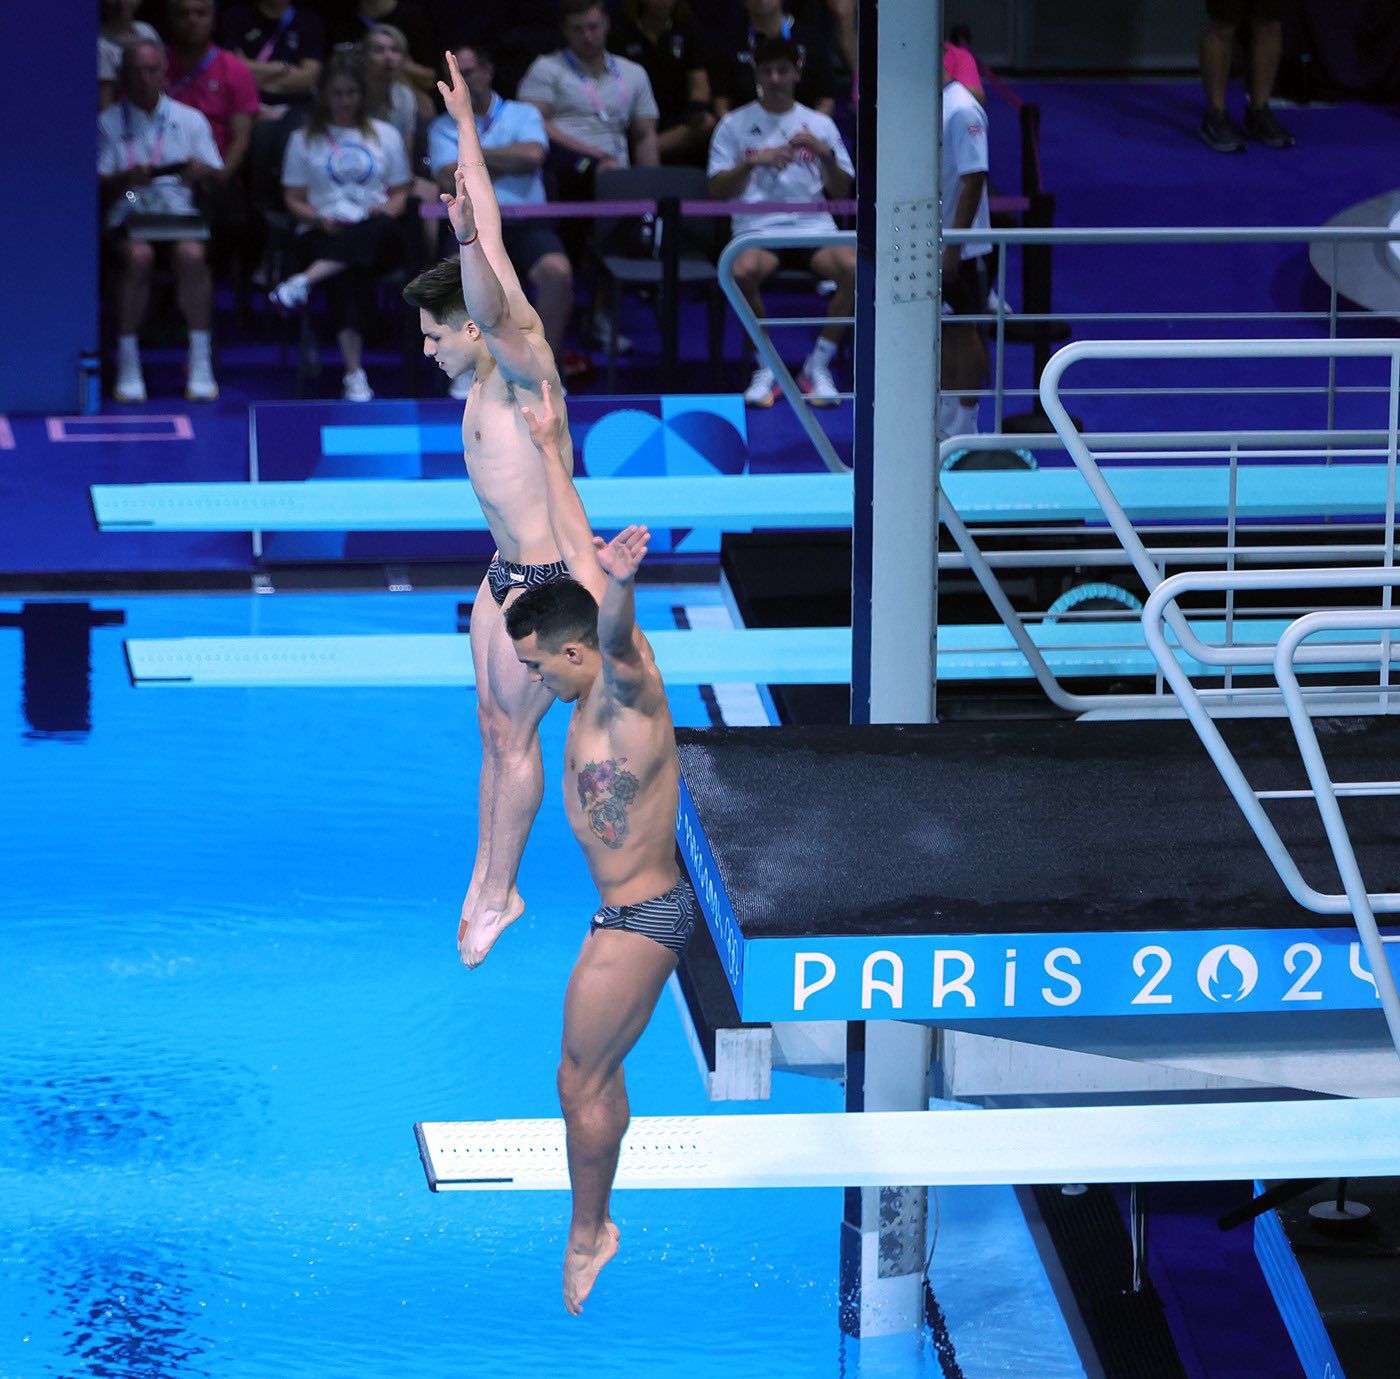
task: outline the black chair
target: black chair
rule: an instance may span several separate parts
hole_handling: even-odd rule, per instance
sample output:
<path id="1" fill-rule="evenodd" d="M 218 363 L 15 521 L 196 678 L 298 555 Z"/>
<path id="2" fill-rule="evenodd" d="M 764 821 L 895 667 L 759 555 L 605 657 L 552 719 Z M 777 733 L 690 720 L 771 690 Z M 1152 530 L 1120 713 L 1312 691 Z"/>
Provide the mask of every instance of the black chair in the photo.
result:
<path id="1" fill-rule="evenodd" d="M 607 389 L 615 390 L 620 305 L 623 292 L 652 293 L 663 321 L 667 305 L 678 311 L 679 303 L 662 302 L 665 282 L 661 237 L 665 227 L 662 216 L 649 225 L 635 218 L 601 217 L 595 220 L 589 254 L 604 285 L 608 286 L 611 327 L 608 354 Z M 721 364 L 725 302 L 715 267 L 719 240 L 719 218 L 675 216 L 671 221 L 678 230 L 678 289 L 699 289 L 707 301 L 708 346 L 711 368 L 717 373 Z M 653 200 L 659 202 L 709 199 L 707 179 L 702 169 L 686 167 L 639 167 L 602 172 L 596 177 L 595 194 L 598 201 Z"/>

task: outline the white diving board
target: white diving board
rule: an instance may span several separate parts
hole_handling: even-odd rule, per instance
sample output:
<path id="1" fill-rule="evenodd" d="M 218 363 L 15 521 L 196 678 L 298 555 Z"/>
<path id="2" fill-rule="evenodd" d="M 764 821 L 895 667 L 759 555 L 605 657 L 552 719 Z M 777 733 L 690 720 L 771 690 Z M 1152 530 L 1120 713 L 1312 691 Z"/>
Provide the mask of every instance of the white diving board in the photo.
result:
<path id="1" fill-rule="evenodd" d="M 98 527 L 104 531 L 339 531 L 486 530 L 485 519 L 467 480 L 328 479 L 296 482 L 92 485 L 91 500 Z M 608 531 L 637 521 L 660 527 L 720 528 L 731 533 L 763 528 L 845 528 L 852 524 L 853 480 L 849 474 L 795 474 L 581 478 L 576 483 L 593 525 Z M 1245 518 L 1299 518 L 1382 513 L 1387 499 L 1384 463 L 1242 465 L 1237 469 L 1236 513 Z M 947 471 L 940 477 L 945 493 L 964 521 L 1105 521 L 1102 510 L 1076 467 L 1022 471 Z M 1230 479 L 1224 465 L 1106 466 L 1103 474 L 1127 511 L 1138 521 L 1219 518 L 1227 510 Z"/>
<path id="2" fill-rule="evenodd" d="M 130 677 L 137 686 L 230 687 L 472 687 L 475 683 L 468 639 L 461 634 L 404 634 L 400 635 L 299 635 L 130 639 L 125 643 Z M 648 632 L 663 678 L 670 684 L 849 684 L 852 636 L 848 628 L 706 629 Z M 1067 622 L 1033 625 L 1029 632 L 1059 676 L 1157 675 L 1157 663 L 1145 645 L 1139 621 Z M 942 625 L 939 629 L 938 674 L 942 680 L 1029 680 L 1032 672 L 1003 624 Z M 1233 629 L 1236 642 L 1274 645 L 1287 624 L 1284 620 L 1236 618 Z M 1195 619 L 1192 626 L 1208 642 L 1223 643 L 1227 629 L 1223 620 Z M 1189 675 L 1219 673 L 1183 656 Z"/>
<path id="3" fill-rule="evenodd" d="M 1386 1176 L 1400 1173 L 1400 1098 L 1021 1109 L 636 1118 L 623 1141 L 615 1186 L 622 1189 L 731 1188 L 1164 1182 Z M 563 1190 L 569 1188 L 563 1122 L 559 1120 L 499 1120 L 476 1122 L 427 1122 L 414 1126 L 429 1187 L 436 1190 Z"/>

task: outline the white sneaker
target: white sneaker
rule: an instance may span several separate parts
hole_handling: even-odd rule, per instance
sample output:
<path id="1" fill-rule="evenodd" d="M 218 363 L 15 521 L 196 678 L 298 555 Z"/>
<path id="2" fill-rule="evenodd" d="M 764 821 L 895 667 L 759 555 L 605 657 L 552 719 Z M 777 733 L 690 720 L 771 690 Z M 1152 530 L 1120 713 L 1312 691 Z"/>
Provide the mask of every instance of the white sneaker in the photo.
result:
<path id="1" fill-rule="evenodd" d="M 186 399 L 193 402 L 217 400 L 220 390 L 212 373 L 211 362 L 207 355 L 199 356 L 191 353 L 187 366 L 187 384 L 185 392 Z"/>
<path id="2" fill-rule="evenodd" d="M 449 381 L 448 395 L 455 400 L 464 400 L 469 396 L 473 379 L 471 373 L 465 373 Z"/>
<path id="3" fill-rule="evenodd" d="M 780 394 L 773 370 L 765 365 L 760 365 L 755 369 L 750 382 L 743 395 L 746 406 L 757 408 L 770 408 Z"/>
<path id="4" fill-rule="evenodd" d="M 147 401 L 147 391 L 139 361 L 134 364 L 119 366 L 118 374 L 113 390 L 113 399 L 120 403 L 143 403 Z"/>
<path id="5" fill-rule="evenodd" d="M 365 402 L 373 400 L 375 395 L 369 384 L 365 371 L 361 368 L 345 374 L 343 378 L 342 399 L 353 402 Z"/>
<path id="6" fill-rule="evenodd" d="M 269 300 L 275 305 L 285 310 L 293 310 L 305 305 L 309 297 L 309 286 L 306 276 L 301 273 L 297 273 L 277 284 L 269 293 Z"/>
<path id="7" fill-rule="evenodd" d="M 841 399 L 827 364 L 809 356 L 797 380 L 798 385 L 813 406 L 829 407 L 839 405 Z"/>

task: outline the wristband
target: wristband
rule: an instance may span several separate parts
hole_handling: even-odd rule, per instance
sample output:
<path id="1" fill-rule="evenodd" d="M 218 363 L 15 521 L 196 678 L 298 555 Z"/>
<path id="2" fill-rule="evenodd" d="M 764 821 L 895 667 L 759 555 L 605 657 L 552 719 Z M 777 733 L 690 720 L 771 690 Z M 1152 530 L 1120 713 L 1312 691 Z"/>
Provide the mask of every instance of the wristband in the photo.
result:
<path id="1" fill-rule="evenodd" d="M 466 247 L 476 242 L 479 237 L 479 229 L 473 232 L 472 236 L 468 239 L 464 240 L 458 237 L 457 241 L 461 247 Z"/>
<path id="2" fill-rule="evenodd" d="M 485 168 L 486 164 L 482 161 L 474 161 L 472 162 L 459 163 L 459 167 L 465 168 L 470 167 L 476 167 Z"/>

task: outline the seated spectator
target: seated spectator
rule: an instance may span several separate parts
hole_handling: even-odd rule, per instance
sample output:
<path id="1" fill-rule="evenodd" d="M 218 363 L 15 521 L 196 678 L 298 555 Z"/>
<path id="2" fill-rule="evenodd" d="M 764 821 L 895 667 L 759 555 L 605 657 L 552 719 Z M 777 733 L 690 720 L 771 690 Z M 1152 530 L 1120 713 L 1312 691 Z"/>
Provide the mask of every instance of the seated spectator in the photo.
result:
<path id="1" fill-rule="evenodd" d="M 374 314 L 375 277 L 395 267 L 403 254 L 403 231 L 398 221 L 404 212 L 411 178 L 402 139 L 392 126 L 367 115 L 368 98 L 362 59 L 354 52 L 334 52 L 324 66 L 307 124 L 291 133 L 284 157 L 282 177 L 286 206 L 299 225 L 294 248 L 302 269 L 277 285 L 269 295 L 273 303 L 286 310 L 304 307 L 312 287 L 322 283 L 344 361 L 343 399 L 368 402 L 374 395 L 362 365 L 363 332 Z"/>
<path id="2" fill-rule="evenodd" d="M 710 195 L 721 200 L 806 203 L 846 197 L 853 182 L 853 165 L 832 119 L 795 101 L 795 92 L 801 80 L 800 54 L 791 38 L 760 39 L 754 54 L 760 99 L 730 112 L 719 122 L 711 143 L 708 166 Z M 850 247 L 774 251 L 752 247 L 737 256 L 733 276 L 759 318 L 765 315 L 759 288 L 782 265 L 802 267 L 819 279 L 838 284 L 827 309 L 830 317 L 849 316 L 853 310 L 856 256 Z M 848 326 L 834 323 L 824 327 L 796 380 L 815 405 L 835 405 L 839 400 L 829 364 Z M 733 217 L 734 234 L 776 230 L 797 233 L 835 232 L 835 220 L 826 211 L 792 210 Z M 744 396 L 749 407 L 770 407 L 779 394 L 773 371 L 759 360 Z"/>
<path id="3" fill-rule="evenodd" d="M 345 46 L 358 47 L 376 25 L 385 24 L 393 26 L 405 36 L 407 54 L 401 73 L 402 79 L 431 100 L 436 96 L 436 75 L 441 65 L 444 49 L 434 17 L 420 0 L 341 0 L 325 9 L 329 44 L 334 48 Z"/>
<path id="4" fill-rule="evenodd" d="M 941 263 L 943 311 L 939 439 L 978 432 L 978 397 L 974 395 L 984 384 L 987 361 L 981 326 L 957 321 L 959 317 L 986 313 L 988 306 L 987 258 L 994 246 L 988 241 L 945 247 Z M 990 229 L 988 191 L 989 150 L 986 112 L 970 91 L 954 77 L 955 65 L 945 55 L 942 109 L 941 174 L 943 229 Z"/>
<path id="5" fill-rule="evenodd" d="M 216 175 L 223 164 L 205 116 L 162 95 L 167 75 L 165 52 L 160 42 L 142 39 L 125 47 L 118 82 L 120 100 L 101 113 L 98 122 L 98 168 L 100 189 L 108 203 L 104 224 L 119 261 L 117 375 L 113 397 L 120 402 L 145 402 L 147 397 L 137 338 L 146 313 L 156 252 L 169 245 L 179 305 L 189 332 L 186 397 L 192 401 L 212 401 L 219 395 L 211 363 L 212 286 L 202 237 L 208 230 L 198 213 L 194 192 L 201 182 Z M 167 233 L 159 243 L 141 237 L 141 229 L 151 229 L 158 219 Z M 188 220 L 191 236 L 168 238 L 168 231 L 181 229 L 176 217 Z"/>
<path id="6" fill-rule="evenodd" d="M 550 141 L 548 165 L 557 179 L 560 198 L 571 200 L 591 199 L 596 172 L 632 165 L 657 166 L 657 107 L 647 74 L 639 64 L 606 51 L 610 20 L 601 0 L 562 0 L 564 48 L 535 59 L 519 85 L 519 97 L 540 109 Z"/>
<path id="7" fill-rule="evenodd" d="M 389 24 L 376 24 L 367 33 L 361 44 L 369 101 L 368 112 L 372 118 L 391 124 L 403 139 L 407 156 L 411 163 L 419 115 L 427 116 L 432 111 L 427 98 L 399 77 L 408 58 L 407 40 L 400 30 Z"/>
<path id="8" fill-rule="evenodd" d="M 98 63 L 99 109 L 106 109 L 117 98 L 117 84 L 125 45 L 140 39 L 159 41 L 159 34 L 150 24 L 134 18 L 141 0 L 101 0 L 101 17 L 98 40 Z"/>
<path id="9" fill-rule="evenodd" d="M 212 43 L 215 20 L 213 0 L 169 0 L 168 94 L 177 101 L 198 110 L 208 119 L 223 162 L 225 183 L 234 179 L 245 160 L 251 136 L 252 123 L 261 106 L 254 77 L 242 58 Z"/>
<path id="10" fill-rule="evenodd" d="M 763 39 L 781 39 L 794 44 L 800 64 L 800 79 L 795 99 L 808 109 L 830 116 L 841 93 L 834 78 L 831 56 L 824 32 L 808 21 L 795 19 L 784 12 L 783 0 L 744 0 L 747 24 L 718 43 L 711 78 L 715 109 L 721 117 L 735 108 L 756 99 L 756 47 Z"/>
<path id="11" fill-rule="evenodd" d="M 686 0 L 626 0 L 625 14 L 611 35 L 613 48 L 646 69 L 658 109 L 658 153 L 662 163 L 702 164 L 715 121 L 712 111 L 709 78 L 699 39 Z"/>
<path id="12" fill-rule="evenodd" d="M 218 29 L 221 45 L 244 58 L 255 80 L 264 116 L 281 117 L 293 105 L 307 101 L 315 88 L 325 53 L 325 27 L 319 15 L 302 5 L 293 6 L 290 0 L 259 0 L 230 7 L 224 12 Z"/>
<path id="13" fill-rule="evenodd" d="M 483 157 L 499 206 L 546 203 L 542 172 L 548 142 L 542 115 L 532 104 L 504 99 L 493 90 L 494 65 L 486 48 L 459 48 L 454 55 L 470 95 Z M 502 235 L 507 255 L 522 283 L 527 283 L 547 341 L 565 375 L 571 360 L 562 347 L 573 307 L 573 278 L 571 264 L 556 230 L 547 219 L 503 219 Z M 429 163 L 442 191 L 454 194 L 458 155 L 456 125 L 450 114 L 437 117 L 429 127 Z M 452 395 L 464 397 L 471 376 L 453 380 Z M 456 246 L 444 244 L 440 252 L 456 254 Z M 443 235 L 451 234 L 443 222 Z M 574 369 L 583 361 L 574 358 Z"/>

